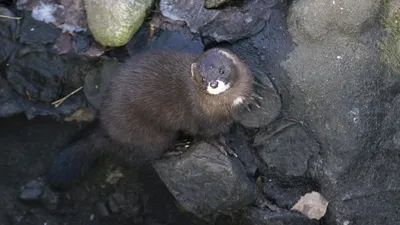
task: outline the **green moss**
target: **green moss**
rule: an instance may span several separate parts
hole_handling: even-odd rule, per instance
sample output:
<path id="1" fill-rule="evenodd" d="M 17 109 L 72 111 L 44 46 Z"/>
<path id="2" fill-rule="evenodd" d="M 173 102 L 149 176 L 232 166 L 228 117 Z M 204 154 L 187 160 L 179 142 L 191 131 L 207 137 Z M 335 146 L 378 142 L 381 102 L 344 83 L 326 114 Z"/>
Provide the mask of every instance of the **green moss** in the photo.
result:
<path id="1" fill-rule="evenodd" d="M 385 28 L 387 32 L 387 36 L 382 39 L 380 43 L 380 47 L 382 54 L 383 59 L 388 66 L 393 70 L 400 71 L 400 8 L 394 9 L 392 5 L 386 0 L 384 2 L 384 6 L 386 9 L 385 15 L 382 17 L 382 21 Z"/>

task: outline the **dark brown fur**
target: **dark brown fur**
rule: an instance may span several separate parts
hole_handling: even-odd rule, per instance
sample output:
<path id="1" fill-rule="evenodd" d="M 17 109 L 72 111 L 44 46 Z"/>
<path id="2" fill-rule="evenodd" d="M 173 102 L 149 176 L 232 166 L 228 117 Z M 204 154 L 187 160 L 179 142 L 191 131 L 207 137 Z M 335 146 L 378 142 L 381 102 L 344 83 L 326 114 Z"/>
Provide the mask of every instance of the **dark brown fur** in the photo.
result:
<path id="1" fill-rule="evenodd" d="M 196 61 L 198 66 L 202 63 L 218 62 L 220 55 L 216 54 L 217 49 L 212 49 L 210 54 L 203 57 L 209 57 L 202 61 L 197 56 L 189 53 L 160 51 L 145 53 L 134 57 L 122 65 L 112 79 L 108 91 L 103 100 L 100 115 L 100 125 L 88 139 L 92 145 L 85 144 L 81 141 L 61 152 L 61 156 L 57 156 L 48 177 L 49 182 L 57 187 L 65 187 L 80 180 L 96 158 L 107 151 L 118 151 L 118 148 L 129 149 L 140 163 L 159 158 L 168 149 L 172 149 L 177 138 L 179 131 L 194 137 L 215 138 L 228 131 L 230 126 L 234 121 L 234 113 L 244 107 L 240 106 L 233 106 L 233 101 L 239 96 L 243 96 L 247 102 L 252 92 L 252 77 L 246 65 L 237 58 L 235 68 L 226 68 L 228 73 L 234 73 L 231 77 L 233 81 L 230 89 L 219 95 L 211 95 L 206 93 L 196 77 L 192 77 L 191 64 Z M 214 71 L 206 69 L 202 73 L 211 73 Z M 115 143 L 110 147 L 108 142 Z M 230 62 L 225 60 L 225 64 Z M 94 143 L 98 143 L 95 147 Z"/>

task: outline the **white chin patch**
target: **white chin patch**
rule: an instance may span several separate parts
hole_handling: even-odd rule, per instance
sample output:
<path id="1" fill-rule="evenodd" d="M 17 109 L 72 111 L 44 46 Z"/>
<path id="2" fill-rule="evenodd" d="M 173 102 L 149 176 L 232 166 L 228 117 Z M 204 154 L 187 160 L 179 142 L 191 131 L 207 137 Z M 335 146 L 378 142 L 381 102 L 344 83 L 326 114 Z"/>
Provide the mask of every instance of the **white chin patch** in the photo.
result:
<path id="1" fill-rule="evenodd" d="M 243 103 L 245 99 L 244 97 L 240 96 L 236 98 L 233 102 L 233 106 L 237 106 Z"/>
<path id="2" fill-rule="evenodd" d="M 230 88 L 230 85 L 229 84 L 225 84 L 224 82 L 217 80 L 218 84 L 217 88 L 212 88 L 209 83 L 209 86 L 208 84 L 207 91 L 208 93 L 213 95 L 217 95 L 222 93 L 226 91 L 226 90 Z"/>

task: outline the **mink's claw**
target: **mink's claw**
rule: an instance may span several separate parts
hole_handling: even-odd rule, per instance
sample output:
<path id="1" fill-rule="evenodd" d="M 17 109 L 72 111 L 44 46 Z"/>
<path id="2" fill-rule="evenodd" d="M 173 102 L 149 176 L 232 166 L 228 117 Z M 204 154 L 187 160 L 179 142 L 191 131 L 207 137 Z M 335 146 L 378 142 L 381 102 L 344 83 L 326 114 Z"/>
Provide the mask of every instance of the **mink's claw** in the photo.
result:
<path id="1" fill-rule="evenodd" d="M 253 99 L 254 98 L 257 98 L 261 100 L 264 98 L 256 91 L 255 90 L 252 94 Z"/>
<path id="2" fill-rule="evenodd" d="M 258 78 L 254 76 L 253 84 L 260 87 L 264 89 L 267 89 L 267 85 L 266 87 L 260 80 L 259 78 L 258 80 Z"/>
<path id="3" fill-rule="evenodd" d="M 254 97 L 250 97 L 251 101 L 250 104 L 257 106 L 255 107 L 261 108 L 260 103 L 257 98 L 256 100 Z"/>

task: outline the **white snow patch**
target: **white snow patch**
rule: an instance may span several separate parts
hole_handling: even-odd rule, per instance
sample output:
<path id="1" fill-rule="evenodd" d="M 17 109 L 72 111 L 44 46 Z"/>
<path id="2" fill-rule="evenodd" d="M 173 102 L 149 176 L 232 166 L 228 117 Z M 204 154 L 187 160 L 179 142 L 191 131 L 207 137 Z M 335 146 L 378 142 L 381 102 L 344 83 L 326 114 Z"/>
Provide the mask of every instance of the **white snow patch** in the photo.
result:
<path id="1" fill-rule="evenodd" d="M 37 20 L 40 21 L 42 21 L 46 23 L 55 22 L 56 20 L 53 14 L 59 7 L 59 5 L 55 4 L 46 4 L 42 2 L 39 2 L 39 4 L 35 6 L 32 10 L 32 17 Z"/>

